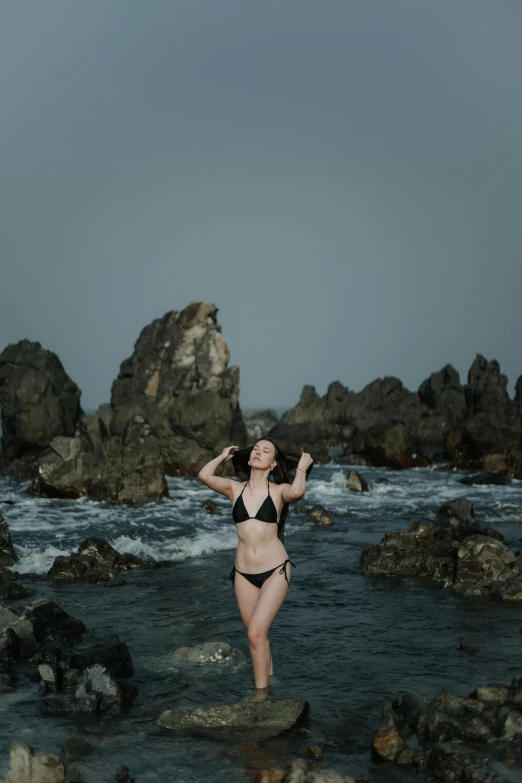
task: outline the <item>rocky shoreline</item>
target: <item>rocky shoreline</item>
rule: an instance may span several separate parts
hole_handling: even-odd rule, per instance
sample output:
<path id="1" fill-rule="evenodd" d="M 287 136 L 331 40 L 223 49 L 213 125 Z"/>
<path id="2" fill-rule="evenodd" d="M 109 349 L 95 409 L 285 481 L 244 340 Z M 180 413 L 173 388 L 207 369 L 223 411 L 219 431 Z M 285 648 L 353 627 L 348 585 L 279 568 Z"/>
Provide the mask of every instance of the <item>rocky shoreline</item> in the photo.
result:
<path id="1" fill-rule="evenodd" d="M 0 469 L 17 478 L 31 480 L 28 491 L 50 497 L 75 498 L 85 496 L 114 503 L 134 504 L 155 501 L 168 495 L 165 475 L 195 476 L 203 463 L 229 442 L 243 446 L 266 434 L 281 442 L 286 449 L 312 452 L 315 461 L 406 468 L 447 463 L 448 468 L 491 470 L 522 480 L 522 376 L 517 380 L 514 400 L 507 393 L 507 379 L 496 362 L 477 355 L 469 371 L 466 385 L 461 384 L 458 372 L 449 364 L 425 380 L 416 393 L 405 388 L 397 377 L 375 379 L 358 394 L 336 381 L 321 398 L 312 386 L 304 386 L 299 403 L 279 419 L 274 411 L 266 410 L 243 415 L 239 403 L 239 367 L 229 365 L 229 350 L 221 334 L 216 305 L 194 302 L 181 311 L 172 310 L 142 329 L 132 355 L 122 363 L 113 385 L 110 404 L 101 405 L 93 415 L 85 415 L 80 406 L 80 389 L 66 373 L 57 355 L 26 339 L 6 347 L 0 355 L 0 404 L 2 423 Z"/>

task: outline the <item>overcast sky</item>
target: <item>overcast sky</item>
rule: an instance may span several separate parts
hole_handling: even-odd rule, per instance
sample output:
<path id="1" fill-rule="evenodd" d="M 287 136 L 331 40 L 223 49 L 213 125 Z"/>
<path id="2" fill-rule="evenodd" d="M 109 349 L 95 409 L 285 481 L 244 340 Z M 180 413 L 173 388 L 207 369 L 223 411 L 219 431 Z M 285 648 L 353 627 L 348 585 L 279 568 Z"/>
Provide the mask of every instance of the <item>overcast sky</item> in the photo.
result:
<path id="1" fill-rule="evenodd" d="M 512 386 L 522 369 L 522 3 L 518 0 L 87 0 L 0 0 L 0 348 L 27 337 L 56 352 L 82 392 L 82 406 L 88 410 L 109 399 L 111 384 L 145 324 L 196 299 L 216 303 L 233 364 L 240 365 L 242 407 L 289 406 L 297 403 L 303 384 L 315 384 L 320 394 L 336 379 L 358 391 L 377 377 L 392 373 L 414 390 L 431 373 L 451 361 L 464 379 L 477 351 L 499 361 Z"/>

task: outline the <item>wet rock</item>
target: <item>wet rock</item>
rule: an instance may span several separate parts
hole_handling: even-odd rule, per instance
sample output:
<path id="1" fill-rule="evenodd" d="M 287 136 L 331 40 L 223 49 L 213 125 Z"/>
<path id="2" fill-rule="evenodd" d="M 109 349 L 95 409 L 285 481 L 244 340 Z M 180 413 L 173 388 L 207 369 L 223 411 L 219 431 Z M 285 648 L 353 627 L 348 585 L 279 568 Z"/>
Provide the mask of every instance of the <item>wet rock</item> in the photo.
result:
<path id="1" fill-rule="evenodd" d="M 204 510 L 211 515 L 219 514 L 220 511 L 216 503 L 208 499 L 203 501 L 201 505 Z"/>
<path id="2" fill-rule="evenodd" d="M 184 732 L 201 732 L 216 736 L 223 734 L 246 734 L 251 737 L 264 738 L 277 735 L 295 726 L 308 710 L 308 702 L 297 699 L 268 699 L 264 701 L 251 701 L 191 709 L 176 709 L 164 711 L 156 724 L 161 728 Z"/>
<path id="3" fill-rule="evenodd" d="M 330 511 L 320 504 L 316 504 L 311 509 L 307 510 L 306 520 L 308 521 L 326 526 L 331 526 L 333 522 L 334 513 Z"/>
<path id="4" fill-rule="evenodd" d="M 89 755 L 94 751 L 94 747 L 89 742 L 83 738 L 78 736 L 72 736 L 66 740 L 62 748 L 62 755 L 65 760 L 69 762 L 71 761 L 75 761 L 85 756 Z"/>
<path id="5" fill-rule="evenodd" d="M 121 679 L 131 678 L 134 674 L 133 663 L 127 645 L 115 634 L 109 634 L 99 639 L 90 638 L 83 642 L 76 645 L 69 655 L 65 658 L 67 668 L 76 669 L 84 669 L 100 663 L 116 678 Z"/>
<path id="6" fill-rule="evenodd" d="M 323 749 L 317 746 L 311 746 L 306 748 L 302 751 L 303 755 L 314 760 L 321 760 L 324 755 Z"/>
<path id="7" fill-rule="evenodd" d="M 359 472 L 355 470 L 350 470 L 347 479 L 347 486 L 350 491 L 360 493 L 368 491 L 368 486 L 367 482 L 363 476 Z"/>
<path id="8" fill-rule="evenodd" d="M 510 480 L 504 473 L 492 471 L 484 472 L 465 477 L 459 480 L 460 483 L 466 485 L 504 485 L 510 483 Z"/>
<path id="9" fill-rule="evenodd" d="M 122 680 L 116 680 L 105 667 L 99 663 L 85 669 L 77 681 L 65 686 L 56 694 L 52 693 L 43 697 L 43 712 L 49 714 L 109 713 L 113 714 L 126 711 L 130 707 L 137 692 L 136 687 Z"/>
<path id="10" fill-rule="evenodd" d="M 247 412 L 243 411 L 243 419 L 246 429 L 246 433 L 247 441 L 254 443 L 267 435 L 277 423 L 279 419 L 278 415 L 274 410 L 268 409 L 264 410 Z"/>
<path id="11" fill-rule="evenodd" d="M 217 308 L 213 304 L 194 302 L 181 311 L 170 311 L 144 328 L 137 341 L 132 356 L 121 364 L 120 372 L 112 387 L 111 403 L 113 414 L 110 424 L 111 434 L 122 437 L 128 421 L 138 415 L 148 422 L 157 434 L 161 456 L 166 472 L 171 475 L 196 475 L 200 469 L 223 445 L 233 443 L 240 445 L 246 443 L 246 433 L 239 405 L 239 368 L 234 366 L 229 367 L 229 350 L 221 335 L 221 327 L 217 321 Z"/>
<path id="12" fill-rule="evenodd" d="M 231 645 L 225 642 L 216 641 L 204 643 L 191 647 L 183 647 L 169 654 L 173 658 L 177 658 L 185 660 L 192 663 L 229 663 L 236 662 L 245 658 L 244 653 L 238 649 L 231 647 Z"/>
<path id="13" fill-rule="evenodd" d="M 8 345 L 0 355 L 0 405 L 2 417 L 2 451 L 8 462 L 46 449 L 55 436 L 73 436 L 81 412 L 80 403 L 80 390 L 67 374 L 56 354 L 44 349 L 39 342 L 23 341 Z M 21 474 L 30 477 L 22 465 L 18 468 Z"/>
<path id="14" fill-rule="evenodd" d="M 480 646 L 461 643 L 459 643 L 456 647 L 456 649 L 460 651 L 465 652 L 468 654 L 474 654 L 480 650 Z"/>
<path id="15" fill-rule="evenodd" d="M 364 573 L 375 575 L 393 575 L 403 577 L 426 577 L 438 581 L 442 581 L 453 575 L 455 566 L 456 553 L 451 541 L 431 538 L 411 532 L 387 533 L 378 545 L 371 546 L 363 551 L 361 558 L 361 566 Z"/>
<path id="16" fill-rule="evenodd" d="M 0 693 L 7 693 L 12 692 L 15 688 L 15 680 L 11 671 L 0 671 Z"/>
<path id="17" fill-rule="evenodd" d="M 278 768 L 280 769 L 270 769 L 260 770 L 256 775 L 255 779 L 255 783 L 282 783 L 286 776 L 285 770 Z"/>
<path id="18" fill-rule="evenodd" d="M 488 536 L 473 535 L 465 538 L 457 552 L 458 561 L 457 568 L 452 584 L 453 590 L 459 594 L 468 596 L 477 595 L 489 595 L 493 593 L 498 595 L 503 591 L 496 589 L 499 582 L 504 582 L 514 575 L 517 579 L 521 575 L 516 567 L 517 559 L 512 551 L 499 541 Z"/>
<path id="19" fill-rule="evenodd" d="M 17 558 L 11 539 L 10 532 L 8 524 L 0 514 L 0 566 L 11 566 L 16 562 Z"/>
<path id="20" fill-rule="evenodd" d="M 298 759 L 292 762 L 291 765 L 290 771 L 284 783 L 304 783 L 306 777 L 308 772 L 308 765 L 304 760 Z"/>
<path id="21" fill-rule="evenodd" d="M 130 417 L 117 435 L 104 436 L 100 433 L 95 437 L 80 420 L 74 438 L 52 439 L 48 449 L 39 455 L 36 475 L 28 488 L 29 493 L 51 497 L 75 499 L 84 496 L 113 503 L 139 504 L 169 496 L 158 436 L 150 424 L 139 414 Z"/>
<path id="22" fill-rule="evenodd" d="M 41 644 L 55 641 L 68 643 L 81 639 L 86 632 L 84 624 L 66 612 L 55 602 L 44 599 L 38 599 L 23 605 L 14 605 L 10 607 L 0 607 L 0 630 L 11 629 L 21 638 L 31 639 Z"/>
<path id="23" fill-rule="evenodd" d="M 444 528 L 450 528 L 452 537 L 461 540 L 470 535 L 477 534 L 493 537 L 502 542 L 503 536 L 497 531 L 484 525 L 475 518 L 473 503 L 466 498 L 461 498 L 456 500 L 447 502 L 441 505 L 437 512 L 437 524 Z"/>
<path id="24" fill-rule="evenodd" d="M 504 705 L 507 700 L 510 689 L 500 684 L 489 684 L 491 685 L 479 686 L 470 696 L 472 699 L 477 699 L 485 704 L 499 707 L 500 706 Z"/>
<path id="25" fill-rule="evenodd" d="M 381 723 L 378 731 L 373 738 L 371 747 L 374 755 L 378 758 L 385 761 L 394 761 L 397 755 L 404 747 L 405 743 L 399 732 L 395 715 L 391 703 L 386 703 L 383 707 L 381 718 Z"/>
<path id="26" fill-rule="evenodd" d="M 92 537 L 85 540 L 78 548 L 78 552 L 67 556 L 57 556 L 46 577 L 52 580 L 77 581 L 86 581 L 96 583 L 112 581 L 117 584 L 125 583 L 120 577 L 121 571 L 137 568 L 158 568 L 158 563 L 152 558 L 141 559 L 129 553 L 120 554 L 117 550 L 101 538 Z"/>
<path id="27" fill-rule="evenodd" d="M 18 582 L 16 575 L 11 572 L 7 569 L 0 567 L 0 600 L 11 600 L 29 597 L 33 594 L 33 591 Z"/>
<path id="28" fill-rule="evenodd" d="M 61 759 L 55 755 L 35 748 L 18 741 L 12 743 L 10 755 L 10 768 L 4 783 L 65 783 L 65 768 Z"/>

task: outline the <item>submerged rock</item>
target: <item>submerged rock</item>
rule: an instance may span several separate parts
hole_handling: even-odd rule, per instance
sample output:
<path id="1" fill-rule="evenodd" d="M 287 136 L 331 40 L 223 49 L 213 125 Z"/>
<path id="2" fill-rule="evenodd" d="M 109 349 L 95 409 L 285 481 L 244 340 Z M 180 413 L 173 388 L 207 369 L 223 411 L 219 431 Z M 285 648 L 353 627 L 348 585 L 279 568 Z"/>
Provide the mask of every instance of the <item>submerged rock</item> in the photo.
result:
<path id="1" fill-rule="evenodd" d="M 306 701 L 297 699 L 268 699 L 264 701 L 251 701 L 190 709 L 176 709 L 164 711 L 156 724 L 161 728 L 184 732 L 201 732 L 217 736 L 224 733 L 244 733 L 250 736 L 255 735 L 257 738 L 275 736 L 295 726 L 307 713 L 309 706 Z"/>
<path id="2" fill-rule="evenodd" d="M 215 641 L 217 642 L 208 642 L 192 647 L 182 647 L 169 654 L 170 657 L 182 659 L 192 663 L 227 663 L 236 662 L 245 658 L 244 653 L 238 649 L 231 647 L 231 645 L 225 642 Z"/>
<path id="3" fill-rule="evenodd" d="M 15 574 L 14 574 L 7 569 L 0 567 L 0 600 L 13 600 L 28 597 L 32 595 L 34 591 L 19 583 Z"/>
<path id="4" fill-rule="evenodd" d="M 333 517 L 336 515 L 331 511 L 330 511 L 320 504 L 315 504 L 312 508 L 308 509 L 306 517 L 307 521 L 326 526 L 330 526 L 333 525 Z"/>

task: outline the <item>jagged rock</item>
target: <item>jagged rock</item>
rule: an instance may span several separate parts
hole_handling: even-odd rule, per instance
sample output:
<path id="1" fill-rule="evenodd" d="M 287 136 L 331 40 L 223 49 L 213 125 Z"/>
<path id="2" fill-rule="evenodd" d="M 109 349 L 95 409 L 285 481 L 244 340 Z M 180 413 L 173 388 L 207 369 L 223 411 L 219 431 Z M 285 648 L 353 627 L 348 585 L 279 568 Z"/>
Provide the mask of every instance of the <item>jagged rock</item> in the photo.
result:
<path id="1" fill-rule="evenodd" d="M 0 355 L 0 406 L 2 414 L 2 452 L 7 460 L 13 460 L 33 451 L 45 449 L 54 437 L 62 435 L 73 437 L 78 419 L 81 414 L 79 389 L 66 373 L 57 355 L 44 349 L 39 342 L 23 340 L 18 343 L 8 345 Z"/>
<path id="2" fill-rule="evenodd" d="M 114 714 L 125 711 L 129 708 L 137 692 L 136 686 L 113 677 L 103 664 L 96 664 L 83 670 L 79 676 L 71 677 L 68 682 L 65 677 L 59 692 L 52 692 L 42 697 L 43 707 L 43 712 L 49 714 L 108 713 Z"/>
<path id="3" fill-rule="evenodd" d="M 186 660 L 192 663 L 210 663 L 214 662 L 221 663 L 229 663 L 238 661 L 244 659 L 244 653 L 225 642 L 216 641 L 203 643 L 192 647 L 182 647 L 169 654 L 172 657 Z"/>
<path id="4" fill-rule="evenodd" d="M 361 566 L 364 573 L 372 575 L 392 575 L 402 577 L 425 577 L 438 581 L 442 581 L 454 574 L 456 550 L 449 540 L 431 538 L 424 535 L 411 532 L 398 532 L 386 534 L 379 544 L 371 546 L 364 550 L 361 557 Z"/>
<path id="5" fill-rule="evenodd" d="M 32 595 L 33 591 L 16 581 L 16 576 L 11 572 L 4 568 L 0 568 L 0 600 L 10 600 L 28 597 Z"/>
<path id="6" fill-rule="evenodd" d="M 443 503 L 439 508 L 437 512 L 437 524 L 445 528 L 451 529 L 452 535 L 456 539 L 461 540 L 470 535 L 476 534 L 490 536 L 499 540 L 503 540 L 502 534 L 492 528 L 484 525 L 475 518 L 473 503 L 466 498 L 461 498 L 456 500 Z"/>
<path id="7" fill-rule="evenodd" d="M 38 457 L 38 474 L 32 481 L 28 489 L 30 493 L 53 497 L 74 499 L 84 496 L 116 503 L 136 504 L 167 497 L 168 493 L 159 439 L 150 424 L 141 416 L 135 415 L 127 420 L 118 436 L 105 436 L 101 432 L 97 437 L 87 431 L 83 423 L 79 424 L 77 436 L 52 440 L 48 449 Z"/>
<path id="8" fill-rule="evenodd" d="M 17 557 L 11 540 L 10 531 L 7 523 L 0 514 L 0 566 L 12 566 L 16 561 Z"/>
<path id="9" fill-rule="evenodd" d="M 316 504 L 307 511 L 306 519 L 316 524 L 320 524 L 325 526 L 329 526 L 333 525 L 333 517 L 336 515 L 320 504 Z"/>
<path id="10" fill-rule="evenodd" d="M 372 740 L 372 750 L 374 755 L 378 758 L 385 761 L 394 761 L 397 755 L 404 747 L 405 743 L 398 730 L 396 723 L 392 705 L 386 702 L 382 711 L 380 728 Z"/>
<path id="11" fill-rule="evenodd" d="M 143 329 L 136 343 L 133 355 L 122 363 L 118 377 L 113 384 L 111 404 L 113 413 L 110 424 L 111 434 L 122 436 L 128 421 L 139 414 L 158 432 L 160 450 L 167 474 L 174 475 L 196 475 L 202 465 L 213 456 L 218 448 L 231 443 L 243 444 L 246 440 L 246 433 L 238 402 L 239 386 L 239 370 L 236 366 L 229 367 L 229 350 L 221 335 L 221 328 L 217 321 L 217 308 L 211 304 L 194 302 L 183 310 L 169 312 Z"/>
<path id="12" fill-rule="evenodd" d="M 507 389 L 507 376 L 501 374 L 499 365 L 496 360 L 487 361 L 481 354 L 477 354 L 468 374 L 468 383 L 465 389 L 465 395 L 468 408 L 471 414 L 483 412 L 496 412 L 509 406 L 510 401 Z"/>
<path id="13" fill-rule="evenodd" d="M 10 758 L 10 768 L 4 783 L 65 783 L 65 768 L 61 759 L 55 755 L 35 748 L 18 741 L 12 743 Z"/>
<path id="14" fill-rule="evenodd" d="M 368 485 L 366 480 L 358 471 L 354 470 L 350 470 L 347 479 L 347 486 L 350 491 L 356 492 L 360 493 L 368 491 Z"/>
<path id="15" fill-rule="evenodd" d="M 156 724 L 161 728 L 184 732 L 201 732 L 218 736 L 223 733 L 247 733 L 251 738 L 254 734 L 257 738 L 275 736 L 293 727 L 308 712 L 308 702 L 297 699 L 268 699 L 264 701 L 249 700 L 245 702 L 192 709 L 183 709 L 165 710 Z"/>
<path id="16" fill-rule="evenodd" d="M 118 679 L 124 679 L 132 677 L 134 673 L 133 663 L 127 645 L 115 634 L 109 634 L 99 639 L 90 638 L 85 641 L 76 644 L 73 650 L 65 659 L 67 667 L 73 669 L 82 669 L 90 667 L 96 664 L 101 664 L 108 670 L 111 675 Z"/>
<path id="17" fill-rule="evenodd" d="M 467 408 L 464 390 L 460 382 L 460 376 L 450 363 L 439 371 L 434 373 L 420 385 L 418 393 L 420 401 L 431 409 L 443 412 L 448 424 L 448 428 L 458 423 L 467 417 Z"/>
<path id="18" fill-rule="evenodd" d="M 259 410 L 261 411 L 247 412 L 243 411 L 243 419 L 246 429 L 246 433 L 247 441 L 254 443 L 266 436 L 277 423 L 279 419 L 278 414 L 273 410 Z"/>
<path id="19" fill-rule="evenodd" d="M 57 556 L 46 577 L 52 580 L 100 582 L 113 582 L 120 585 L 126 584 L 120 577 L 121 571 L 137 568 L 153 568 L 158 567 L 158 563 L 152 558 L 141 559 L 129 553 L 120 553 L 103 539 L 91 536 L 79 545 L 78 552 L 67 556 Z"/>

